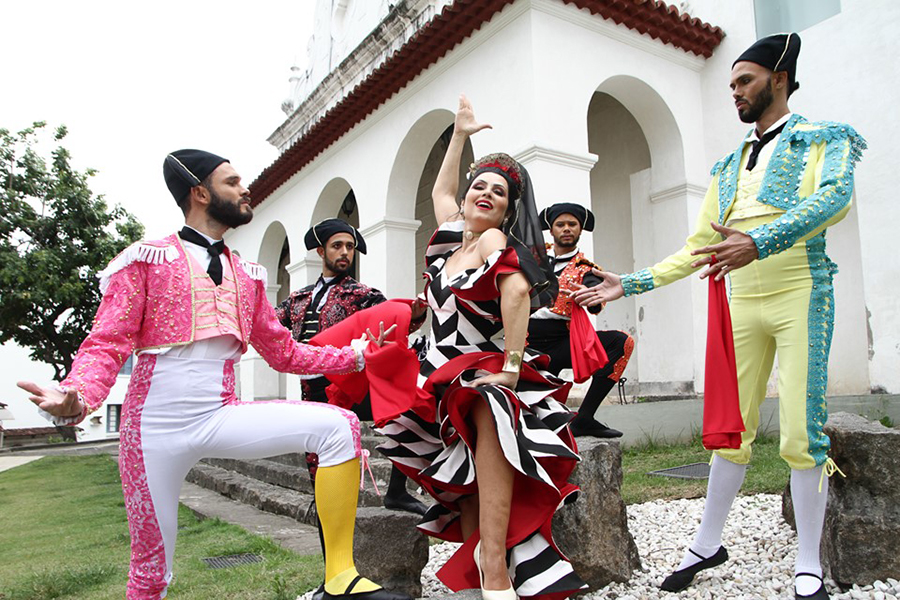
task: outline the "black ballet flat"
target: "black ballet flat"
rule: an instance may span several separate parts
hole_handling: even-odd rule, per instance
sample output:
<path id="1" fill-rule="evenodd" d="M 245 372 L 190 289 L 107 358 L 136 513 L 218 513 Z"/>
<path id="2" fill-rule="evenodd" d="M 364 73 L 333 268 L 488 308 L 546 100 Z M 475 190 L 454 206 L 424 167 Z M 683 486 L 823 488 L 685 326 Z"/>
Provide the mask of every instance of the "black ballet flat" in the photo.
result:
<path id="1" fill-rule="evenodd" d="M 570 429 L 574 437 L 616 438 L 622 437 L 623 433 L 593 419 L 587 420 L 582 420 L 577 418 L 570 421 Z"/>
<path id="2" fill-rule="evenodd" d="M 423 516 L 428 510 L 428 506 L 418 500 L 408 493 L 403 496 L 395 498 L 385 494 L 383 506 L 390 510 L 403 511 Z"/>
<path id="3" fill-rule="evenodd" d="M 389 591 L 383 588 L 367 592 L 353 593 L 352 591 L 356 584 L 364 578 L 358 574 L 351 582 L 343 594 L 331 594 L 323 588 L 323 600 L 412 600 L 411 596 L 401 593 Z"/>
<path id="4" fill-rule="evenodd" d="M 795 591 L 795 599 L 798 600 L 802 599 L 807 600 L 830 600 L 830 597 L 825 588 L 824 583 L 818 574 L 804 572 L 795 574 L 795 580 L 797 576 L 807 576 L 817 578 L 820 582 L 820 586 L 813 594 L 807 595 L 801 595 Z"/>
<path id="5" fill-rule="evenodd" d="M 728 560 L 728 554 L 724 546 L 720 546 L 716 553 L 706 559 L 689 548 L 690 552 L 702 560 L 693 565 L 674 572 L 665 579 L 660 586 L 661 590 L 672 592 L 678 592 L 688 587 L 693 580 L 696 574 L 703 570 L 711 568 L 722 564 Z"/>

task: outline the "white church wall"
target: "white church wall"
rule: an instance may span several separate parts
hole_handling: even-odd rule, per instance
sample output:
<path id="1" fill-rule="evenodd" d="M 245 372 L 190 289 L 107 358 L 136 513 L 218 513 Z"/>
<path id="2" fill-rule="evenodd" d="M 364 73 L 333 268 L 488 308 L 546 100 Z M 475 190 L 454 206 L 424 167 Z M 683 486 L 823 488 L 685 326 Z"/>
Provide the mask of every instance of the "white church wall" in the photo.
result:
<path id="1" fill-rule="evenodd" d="M 891 57 L 900 53 L 900 45 L 889 24 L 900 23 L 900 5 L 887 1 L 844 0 L 839 13 L 799 32 L 802 42 L 797 77 L 802 86 L 791 98 L 791 109 L 813 120 L 829 120 L 849 123 L 868 140 L 869 147 L 855 173 L 855 206 L 849 216 L 828 231 L 828 252 L 842 270 L 835 278 L 836 312 L 835 329 L 829 368 L 829 394 L 856 394 L 876 390 L 896 392 L 900 389 L 900 374 L 896 367 L 900 354 L 900 312 L 892 298 L 899 292 L 896 263 L 880 258 L 894 254 L 891 249 L 892 224 L 898 222 L 900 212 L 888 188 L 892 173 L 887 150 L 900 131 L 900 118 L 891 103 L 898 86 L 896 78 L 884 78 L 893 68 Z M 735 147 L 749 127 L 738 120 L 728 86 L 733 60 L 757 38 L 752 1 L 727 4 L 705 0 L 691 2 L 693 14 L 720 26 L 728 33 L 704 72 L 704 110 L 709 126 L 705 127 L 709 166 Z"/>

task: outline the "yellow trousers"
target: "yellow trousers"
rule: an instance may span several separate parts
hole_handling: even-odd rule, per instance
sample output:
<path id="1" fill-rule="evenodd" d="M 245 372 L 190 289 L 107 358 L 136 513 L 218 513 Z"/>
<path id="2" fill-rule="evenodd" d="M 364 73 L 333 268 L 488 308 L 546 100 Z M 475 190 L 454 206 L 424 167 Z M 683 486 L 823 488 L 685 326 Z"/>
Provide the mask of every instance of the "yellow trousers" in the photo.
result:
<path id="1" fill-rule="evenodd" d="M 833 328 L 834 302 L 832 280 L 836 267 L 825 254 L 824 232 L 781 252 L 753 262 L 731 273 L 730 307 L 732 319 L 741 411 L 746 428 L 740 449 L 716 451 L 720 456 L 734 463 L 747 464 L 751 456 L 751 448 L 759 426 L 759 414 L 776 353 L 778 357 L 778 381 L 780 429 L 780 454 L 792 469 L 811 469 L 826 462 L 830 441 L 822 430 L 827 417 L 825 394 L 827 382 L 827 364 Z M 743 220 L 733 224 L 735 228 L 746 231 L 772 220 L 773 215 Z"/>

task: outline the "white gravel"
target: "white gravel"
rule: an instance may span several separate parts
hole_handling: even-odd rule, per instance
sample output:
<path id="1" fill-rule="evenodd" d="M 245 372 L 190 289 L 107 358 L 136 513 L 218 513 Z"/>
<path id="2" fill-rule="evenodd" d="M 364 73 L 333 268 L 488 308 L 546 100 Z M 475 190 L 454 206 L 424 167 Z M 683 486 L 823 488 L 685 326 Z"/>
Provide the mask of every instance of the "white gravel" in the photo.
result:
<path id="1" fill-rule="evenodd" d="M 737 498 L 723 535 L 730 557 L 725 565 L 699 573 L 691 587 L 677 595 L 661 591 L 658 586 L 662 579 L 678 566 L 685 548 L 699 525 L 703 507 L 703 499 L 663 501 L 627 506 L 630 530 L 638 547 L 644 570 L 635 572 L 629 583 L 613 584 L 583 597 L 588 600 L 612 599 L 625 600 L 681 599 L 704 600 L 752 600 L 782 598 L 793 599 L 793 565 L 796 552 L 796 535 L 781 517 L 781 497 L 776 495 L 755 495 Z M 841 592 L 832 581 L 826 580 L 826 585 L 834 600 L 855 599 L 900 600 L 900 582 L 894 579 Z M 442 543 L 431 546 L 429 560 L 422 574 L 424 597 L 431 597 L 450 593 L 433 574 L 457 548 L 458 544 Z"/>

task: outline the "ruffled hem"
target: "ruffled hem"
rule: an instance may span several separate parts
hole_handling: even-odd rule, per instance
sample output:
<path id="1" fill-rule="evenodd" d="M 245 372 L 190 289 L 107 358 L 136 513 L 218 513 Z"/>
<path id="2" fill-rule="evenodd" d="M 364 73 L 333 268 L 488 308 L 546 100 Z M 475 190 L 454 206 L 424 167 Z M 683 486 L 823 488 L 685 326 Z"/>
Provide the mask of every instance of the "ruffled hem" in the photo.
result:
<path id="1" fill-rule="evenodd" d="M 525 363 L 516 390 L 494 385 L 471 387 L 470 383 L 482 375 L 501 371 L 503 358 L 499 353 L 484 352 L 465 354 L 449 361 L 430 375 L 420 390 L 421 397 L 438 398 L 436 420 L 428 420 L 410 410 L 379 429 L 390 439 L 380 450 L 402 471 L 428 491 L 438 501 L 425 515 L 418 528 L 426 534 L 450 541 L 462 542 L 458 499 L 478 492 L 473 450 L 474 432 L 466 418 L 474 402 L 485 400 L 490 408 L 504 455 L 514 469 L 514 492 L 507 539 L 513 583 L 518 595 L 524 597 L 561 598 L 585 587 L 552 540 L 550 525 L 555 510 L 574 499 L 579 490 L 567 481 L 578 460 L 576 443 L 567 426 L 573 415 L 563 406 L 571 384 L 535 369 L 546 365 L 546 356 L 540 355 Z M 479 587 L 471 551 L 479 536 L 475 534 L 459 549 L 437 575 L 453 590 Z"/>

